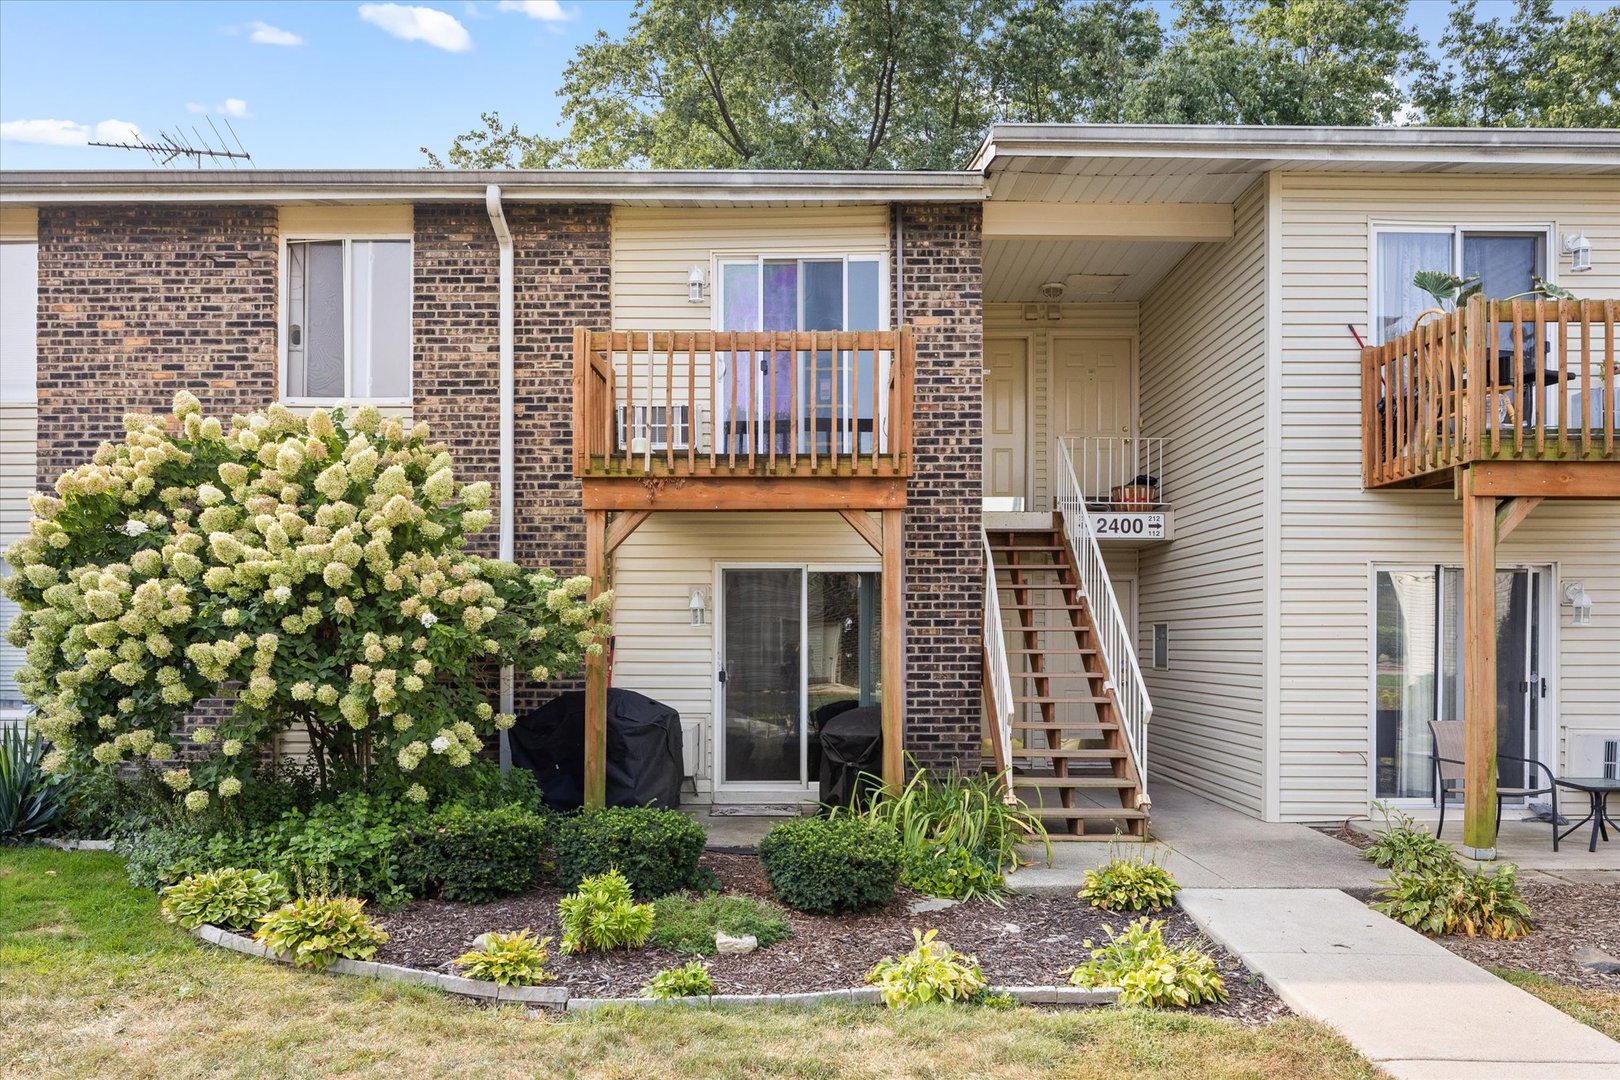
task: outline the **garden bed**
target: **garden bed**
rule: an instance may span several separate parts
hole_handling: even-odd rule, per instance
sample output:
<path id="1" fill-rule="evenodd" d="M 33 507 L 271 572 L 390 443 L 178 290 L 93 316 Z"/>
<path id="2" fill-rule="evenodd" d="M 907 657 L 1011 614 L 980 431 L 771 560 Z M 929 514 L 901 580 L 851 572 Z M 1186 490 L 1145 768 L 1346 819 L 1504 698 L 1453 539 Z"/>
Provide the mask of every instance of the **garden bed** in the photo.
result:
<path id="1" fill-rule="evenodd" d="M 1120 930 L 1130 918 L 1097 911 L 1079 899 L 1013 896 L 1001 907 L 980 901 L 914 915 L 907 908 L 920 897 L 901 889 L 895 901 L 877 912 L 822 917 L 787 911 L 794 935 L 785 941 L 747 955 L 706 957 L 717 994 L 790 993 L 860 987 L 867 971 L 879 958 L 909 949 L 912 929 L 938 928 L 940 939 L 977 957 L 990 984 L 1064 985 L 1069 970 L 1088 955 L 1082 941 L 1102 938 L 1104 924 Z M 521 895 L 479 905 L 423 900 L 377 918 L 391 936 L 375 958 L 381 962 L 445 971 L 478 934 L 530 928 L 536 935 L 561 938 L 556 906 L 564 891 L 544 885 Z M 549 968 L 572 995 L 592 997 L 635 997 L 652 974 L 691 959 L 658 947 L 579 955 L 564 954 L 554 944 Z M 1194 1010 L 1251 1024 L 1265 1023 L 1288 1012 L 1279 999 L 1233 955 L 1209 947 L 1225 980 L 1230 1002 Z M 702 859 L 728 894 L 775 900 L 756 856 L 709 852 Z M 1164 912 L 1166 941 L 1175 944 L 1200 940 L 1200 933 L 1186 916 L 1175 910 Z"/>
<path id="2" fill-rule="evenodd" d="M 1433 939 L 1445 948 L 1481 966 L 1493 966 L 1531 972 L 1568 985 L 1611 991 L 1620 990 L 1620 974 L 1606 974 L 1584 967 L 1576 955 L 1587 947 L 1620 959 L 1620 889 L 1612 885 L 1523 882 L 1520 889 L 1532 912 L 1532 933 L 1516 940 L 1495 940 L 1454 936 Z"/>

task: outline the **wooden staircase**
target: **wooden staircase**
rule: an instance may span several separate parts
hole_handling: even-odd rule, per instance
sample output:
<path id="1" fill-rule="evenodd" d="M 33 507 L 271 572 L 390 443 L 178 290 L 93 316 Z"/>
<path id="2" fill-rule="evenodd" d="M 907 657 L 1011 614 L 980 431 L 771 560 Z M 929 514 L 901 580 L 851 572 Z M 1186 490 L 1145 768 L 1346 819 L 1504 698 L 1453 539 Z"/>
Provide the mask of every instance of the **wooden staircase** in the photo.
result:
<path id="1" fill-rule="evenodd" d="M 1007 649 L 1016 712 L 1010 727 L 1015 744 L 1007 749 L 1014 787 L 1047 823 L 1052 840 L 1109 840 L 1120 834 L 1145 839 L 1149 805 L 1112 690 L 1113 680 L 1096 639 L 1092 613 L 1062 529 L 1055 524 L 1047 528 L 986 528 L 1000 598 L 1002 627 L 1019 645 Z"/>

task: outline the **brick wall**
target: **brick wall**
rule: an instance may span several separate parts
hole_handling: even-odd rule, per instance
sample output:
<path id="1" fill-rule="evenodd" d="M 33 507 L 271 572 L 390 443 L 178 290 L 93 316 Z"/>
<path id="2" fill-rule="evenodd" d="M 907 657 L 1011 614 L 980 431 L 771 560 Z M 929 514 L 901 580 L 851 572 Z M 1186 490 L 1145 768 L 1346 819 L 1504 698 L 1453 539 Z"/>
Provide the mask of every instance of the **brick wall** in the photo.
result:
<path id="1" fill-rule="evenodd" d="M 976 768 L 980 759 L 982 682 L 981 617 L 983 578 L 980 537 L 982 502 L 981 460 L 982 328 L 981 208 L 976 204 L 933 204 L 896 207 L 903 231 L 902 318 L 916 329 L 917 363 L 915 384 L 914 463 L 905 522 L 907 687 L 907 749 L 925 766 Z"/>
<path id="2" fill-rule="evenodd" d="M 272 206 L 202 206 L 160 208 L 93 206 L 43 208 L 39 215 L 38 401 L 39 417 L 37 470 L 40 486 L 49 490 L 60 473 L 87 460 L 101 442 L 122 436 L 122 415 L 130 411 L 166 412 L 176 391 L 183 388 L 196 394 L 210 413 L 225 415 L 267 405 L 277 395 L 276 340 L 277 218 Z"/>

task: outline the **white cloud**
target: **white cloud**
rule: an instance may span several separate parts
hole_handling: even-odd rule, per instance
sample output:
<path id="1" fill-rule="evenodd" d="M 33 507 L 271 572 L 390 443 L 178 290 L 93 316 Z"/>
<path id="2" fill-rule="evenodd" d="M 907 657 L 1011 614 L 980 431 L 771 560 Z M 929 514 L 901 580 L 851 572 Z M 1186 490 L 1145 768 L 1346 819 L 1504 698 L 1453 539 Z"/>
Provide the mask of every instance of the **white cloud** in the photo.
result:
<path id="1" fill-rule="evenodd" d="M 505 12 L 516 12 L 541 21 L 555 23 L 568 21 L 574 17 L 575 11 L 564 9 L 558 0 L 500 0 L 497 10 Z"/>
<path id="2" fill-rule="evenodd" d="M 360 17 L 395 37 L 408 41 L 418 41 L 452 52 L 469 51 L 472 47 L 471 37 L 466 29 L 457 19 L 445 12 L 432 8 L 392 3 L 374 4 L 361 4 L 358 10 Z"/>
<path id="3" fill-rule="evenodd" d="M 16 142 L 59 146 L 84 145 L 93 139 L 100 142 L 125 142 L 140 138 L 138 127 L 130 122 L 113 119 L 104 120 L 92 126 L 68 120 L 40 119 L 8 121 L 0 123 L 0 140 Z"/>
<path id="4" fill-rule="evenodd" d="M 281 29 L 261 21 L 255 21 L 249 24 L 250 33 L 249 38 L 254 43 L 278 46 L 300 46 L 306 43 L 303 37 L 295 33 Z"/>
<path id="5" fill-rule="evenodd" d="M 228 98 L 221 103 L 211 106 L 195 102 L 188 102 L 185 106 L 186 112 L 194 114 L 206 114 L 213 113 L 233 118 L 246 118 L 251 116 L 246 103 L 243 99 L 235 98 Z"/>

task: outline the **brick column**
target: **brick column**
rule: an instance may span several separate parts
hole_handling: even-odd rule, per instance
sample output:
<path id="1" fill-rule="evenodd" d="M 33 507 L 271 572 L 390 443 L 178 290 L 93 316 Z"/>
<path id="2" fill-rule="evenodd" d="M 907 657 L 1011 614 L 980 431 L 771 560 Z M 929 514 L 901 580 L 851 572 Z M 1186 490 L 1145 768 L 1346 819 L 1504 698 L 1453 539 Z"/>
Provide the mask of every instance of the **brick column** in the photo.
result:
<path id="1" fill-rule="evenodd" d="M 982 680 L 981 634 L 983 571 L 980 537 L 982 504 L 982 312 L 981 207 L 977 204 L 927 204 L 895 207 L 903 232 L 903 260 L 896 260 L 904 306 L 900 317 L 916 328 L 917 364 L 915 383 L 914 462 L 905 521 L 907 672 L 907 748 L 924 767 L 976 769 L 980 760 Z"/>
<path id="2" fill-rule="evenodd" d="M 277 397 L 276 323 L 278 254 L 276 210 L 268 206 L 48 206 L 39 212 L 38 417 L 37 479 L 48 491 L 61 473 L 88 460 L 102 441 L 122 438 L 122 417 L 130 411 L 167 412 L 177 389 L 193 391 L 209 414 L 222 416 L 266 406 Z"/>

